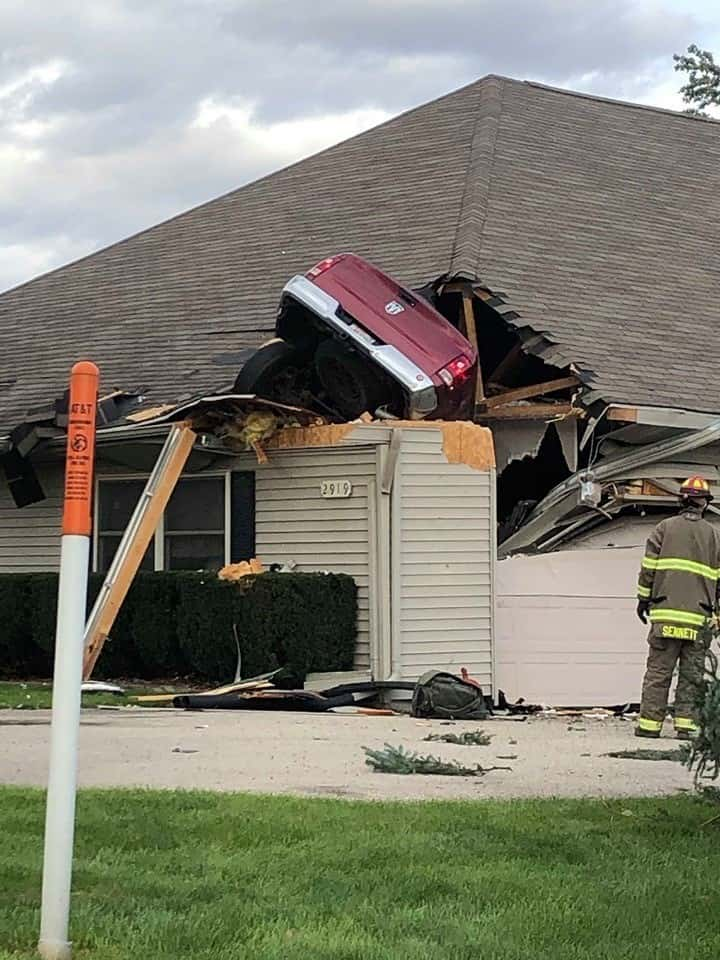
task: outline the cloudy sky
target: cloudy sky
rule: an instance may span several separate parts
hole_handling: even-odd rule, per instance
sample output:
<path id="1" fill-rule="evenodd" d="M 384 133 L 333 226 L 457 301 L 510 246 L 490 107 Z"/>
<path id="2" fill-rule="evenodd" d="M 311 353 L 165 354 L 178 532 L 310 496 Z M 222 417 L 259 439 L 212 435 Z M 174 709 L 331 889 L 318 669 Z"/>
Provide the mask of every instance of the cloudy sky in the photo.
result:
<path id="1" fill-rule="evenodd" d="M 325 3 L 312 0 L 0 0 L 0 291 L 233 188 L 491 72 L 624 99 L 680 109 L 679 76 L 672 70 L 672 55 L 694 42 L 720 53 L 720 11 L 715 0 L 337 0 Z"/>

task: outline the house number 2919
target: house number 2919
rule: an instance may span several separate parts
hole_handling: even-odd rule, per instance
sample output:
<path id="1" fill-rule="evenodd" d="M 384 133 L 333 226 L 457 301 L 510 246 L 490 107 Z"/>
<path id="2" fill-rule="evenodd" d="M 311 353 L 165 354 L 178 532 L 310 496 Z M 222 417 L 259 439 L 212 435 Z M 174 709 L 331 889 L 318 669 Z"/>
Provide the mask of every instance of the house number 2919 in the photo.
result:
<path id="1" fill-rule="evenodd" d="M 320 487 L 320 493 L 323 498 L 349 498 L 352 494 L 352 483 L 348 480 L 322 480 Z"/>

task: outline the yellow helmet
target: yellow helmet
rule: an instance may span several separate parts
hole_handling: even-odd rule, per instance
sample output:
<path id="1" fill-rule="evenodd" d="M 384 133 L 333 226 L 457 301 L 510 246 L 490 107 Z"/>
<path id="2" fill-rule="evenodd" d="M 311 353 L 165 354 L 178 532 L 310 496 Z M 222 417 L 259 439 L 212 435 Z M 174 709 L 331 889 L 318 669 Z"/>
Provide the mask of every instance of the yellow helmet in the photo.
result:
<path id="1" fill-rule="evenodd" d="M 703 477 L 697 476 L 692 476 L 683 483 L 680 488 L 680 496 L 707 500 L 708 502 L 713 499 L 709 483 Z"/>

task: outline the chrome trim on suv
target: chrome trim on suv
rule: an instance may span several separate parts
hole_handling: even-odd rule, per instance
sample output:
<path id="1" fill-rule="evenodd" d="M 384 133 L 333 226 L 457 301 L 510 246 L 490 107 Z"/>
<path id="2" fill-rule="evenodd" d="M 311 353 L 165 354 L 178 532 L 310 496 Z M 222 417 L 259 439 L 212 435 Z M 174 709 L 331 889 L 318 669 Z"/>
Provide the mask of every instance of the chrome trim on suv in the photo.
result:
<path id="1" fill-rule="evenodd" d="M 338 333 L 351 340 L 359 351 L 368 356 L 403 386 L 410 395 L 410 414 L 413 419 L 422 419 L 435 410 L 438 404 L 436 391 L 431 379 L 426 373 L 394 346 L 378 342 L 365 330 L 354 323 L 345 323 L 339 314 L 341 304 L 303 275 L 296 275 L 285 284 L 282 295 L 291 297 L 323 319 Z"/>

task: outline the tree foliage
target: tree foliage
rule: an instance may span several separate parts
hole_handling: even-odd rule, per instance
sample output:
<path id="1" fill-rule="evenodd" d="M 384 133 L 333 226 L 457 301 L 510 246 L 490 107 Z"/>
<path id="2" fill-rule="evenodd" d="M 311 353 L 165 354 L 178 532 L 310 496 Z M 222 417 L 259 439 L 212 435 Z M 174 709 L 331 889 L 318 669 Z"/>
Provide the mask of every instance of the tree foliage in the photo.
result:
<path id="1" fill-rule="evenodd" d="M 715 61 L 712 53 L 706 50 L 702 50 L 695 44 L 691 44 L 685 54 L 675 54 L 673 58 L 675 62 L 675 70 L 687 74 L 687 81 L 680 89 L 684 102 L 690 105 L 689 112 L 699 116 L 707 116 L 706 111 L 708 107 L 720 105 L 720 66 Z"/>
<path id="2" fill-rule="evenodd" d="M 474 766 L 467 766 L 454 760 L 447 761 L 432 755 L 421 755 L 414 751 L 406 750 L 401 746 L 392 746 L 386 743 L 383 750 L 364 749 L 366 756 L 366 764 L 377 772 L 399 774 L 415 774 L 471 777 L 482 776 L 494 770 L 512 770 L 508 767 L 493 766 L 484 768 L 479 763 Z"/>
<path id="3" fill-rule="evenodd" d="M 701 789 L 703 780 L 717 780 L 720 775 L 720 678 L 718 657 L 712 649 L 708 649 L 704 681 L 699 690 L 697 700 L 699 733 L 697 738 L 692 743 L 691 753 L 686 763 L 694 773 L 696 786 Z"/>
<path id="4" fill-rule="evenodd" d="M 491 740 L 491 736 L 486 734 L 481 730 L 477 731 L 466 731 L 459 734 L 452 733 L 434 734 L 430 734 L 423 739 L 428 742 L 443 742 L 457 745 L 476 746 L 486 746 L 490 744 Z"/>

